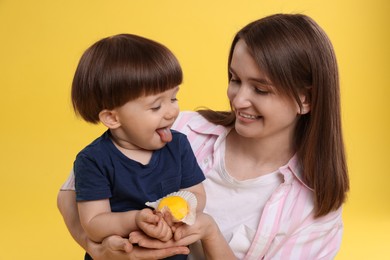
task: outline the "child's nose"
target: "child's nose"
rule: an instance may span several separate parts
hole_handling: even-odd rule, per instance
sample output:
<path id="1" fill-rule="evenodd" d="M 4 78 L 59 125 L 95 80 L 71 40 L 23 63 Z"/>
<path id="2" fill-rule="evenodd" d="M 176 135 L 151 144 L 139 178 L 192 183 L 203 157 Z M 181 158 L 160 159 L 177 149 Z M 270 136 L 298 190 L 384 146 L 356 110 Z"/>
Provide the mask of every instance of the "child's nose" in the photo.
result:
<path id="1" fill-rule="evenodd" d="M 170 119 L 177 117 L 178 112 L 179 110 L 177 106 L 172 104 L 167 110 L 165 114 L 165 118 L 169 120 Z"/>

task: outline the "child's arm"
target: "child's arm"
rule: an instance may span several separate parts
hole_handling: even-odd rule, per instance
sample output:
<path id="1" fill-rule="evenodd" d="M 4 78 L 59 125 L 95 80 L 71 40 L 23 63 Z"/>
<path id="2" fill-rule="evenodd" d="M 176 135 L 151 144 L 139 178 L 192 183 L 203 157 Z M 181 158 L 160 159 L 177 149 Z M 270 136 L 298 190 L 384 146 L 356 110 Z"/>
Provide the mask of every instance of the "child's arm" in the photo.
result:
<path id="1" fill-rule="evenodd" d="M 100 242 L 106 237 L 112 235 L 118 235 L 123 237 L 127 237 L 131 231 L 138 230 L 135 219 L 137 214 L 139 211 L 135 210 L 124 212 L 111 212 L 110 204 L 108 199 L 103 200 L 77 202 L 80 217 L 80 221 L 82 226 L 90 239 L 96 242 Z"/>
<path id="2" fill-rule="evenodd" d="M 162 249 L 147 249 L 134 246 L 131 245 L 128 239 L 125 239 L 118 236 L 111 236 L 105 239 L 102 244 L 92 242 L 88 238 L 85 230 L 81 227 L 79 215 L 77 208 L 75 191 L 69 190 L 61 190 L 58 194 L 57 202 L 58 204 L 58 208 L 64 219 L 65 224 L 75 241 L 80 245 L 95 259 L 160 259 L 179 254 L 188 254 L 188 247 L 174 247 Z"/>

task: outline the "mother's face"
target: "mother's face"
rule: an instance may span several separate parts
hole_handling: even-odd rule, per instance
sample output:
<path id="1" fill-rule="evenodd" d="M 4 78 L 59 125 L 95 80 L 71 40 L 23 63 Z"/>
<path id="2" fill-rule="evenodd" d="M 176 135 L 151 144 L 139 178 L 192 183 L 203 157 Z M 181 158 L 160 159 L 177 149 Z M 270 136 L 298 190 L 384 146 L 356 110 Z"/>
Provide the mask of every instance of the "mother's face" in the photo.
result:
<path id="1" fill-rule="evenodd" d="M 232 108 L 236 115 L 235 130 L 242 136 L 250 138 L 263 138 L 277 135 L 283 138 L 291 138 L 300 114 L 300 110 L 299 106 L 295 100 L 283 93 L 276 91 L 276 87 L 262 70 L 261 70 L 252 56 L 246 44 L 243 40 L 239 40 L 234 48 L 231 60 L 230 67 L 231 78 L 229 84 L 227 94 L 231 103 Z"/>

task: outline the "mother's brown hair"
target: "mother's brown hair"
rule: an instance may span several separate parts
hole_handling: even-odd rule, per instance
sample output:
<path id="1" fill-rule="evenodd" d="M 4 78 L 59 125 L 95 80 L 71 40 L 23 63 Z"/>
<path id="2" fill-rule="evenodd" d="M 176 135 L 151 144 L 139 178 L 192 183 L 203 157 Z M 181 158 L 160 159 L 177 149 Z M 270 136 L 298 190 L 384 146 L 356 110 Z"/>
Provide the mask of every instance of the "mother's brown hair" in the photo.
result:
<path id="1" fill-rule="evenodd" d="M 339 83 L 338 68 L 332 44 L 323 30 L 310 17 L 300 14 L 276 14 L 255 21 L 242 28 L 236 35 L 231 46 L 228 63 L 229 68 L 232 58 L 234 48 L 239 40 L 244 40 L 252 56 L 261 70 L 264 71 L 278 91 L 291 97 L 302 107 L 299 94 L 304 93 L 309 100 L 311 109 L 309 113 L 301 116 L 295 130 L 295 146 L 303 171 L 304 181 L 315 191 L 315 208 L 317 217 L 325 215 L 329 212 L 340 207 L 345 200 L 349 186 L 341 123 Z M 201 114 L 210 121 L 227 126 L 234 124 L 235 117 L 233 112 L 219 112 L 208 110 L 201 110 Z M 228 72 L 229 81 L 232 75 Z"/>

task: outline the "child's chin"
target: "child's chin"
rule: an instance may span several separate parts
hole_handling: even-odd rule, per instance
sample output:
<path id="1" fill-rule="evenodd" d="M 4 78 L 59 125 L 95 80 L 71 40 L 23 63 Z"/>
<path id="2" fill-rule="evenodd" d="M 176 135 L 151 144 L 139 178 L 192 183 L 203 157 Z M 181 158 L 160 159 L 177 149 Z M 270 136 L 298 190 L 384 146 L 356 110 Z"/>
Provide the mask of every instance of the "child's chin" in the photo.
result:
<path id="1" fill-rule="evenodd" d="M 167 143 L 163 142 L 160 140 L 158 142 L 154 142 L 148 150 L 158 150 L 164 147 Z"/>

